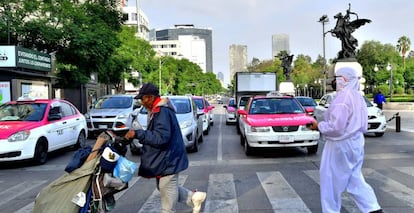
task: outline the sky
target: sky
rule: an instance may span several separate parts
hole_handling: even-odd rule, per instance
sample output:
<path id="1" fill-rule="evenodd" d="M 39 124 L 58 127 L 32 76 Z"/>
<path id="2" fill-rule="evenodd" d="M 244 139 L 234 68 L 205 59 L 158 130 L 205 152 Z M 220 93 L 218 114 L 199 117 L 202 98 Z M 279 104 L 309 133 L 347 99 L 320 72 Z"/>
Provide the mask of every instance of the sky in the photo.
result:
<path id="1" fill-rule="evenodd" d="M 272 56 L 272 34 L 289 34 L 290 52 L 296 56 L 301 54 L 310 56 L 314 62 L 318 55 L 323 55 L 323 28 L 319 20 L 322 15 L 327 15 L 330 21 L 325 24 L 325 32 L 334 29 L 336 22 L 335 15 L 340 12 L 345 15 L 349 3 L 351 6 L 351 11 L 356 12 L 359 18 L 369 19 L 373 22 L 360 27 L 352 34 L 358 41 L 358 49 L 366 41 L 376 40 L 382 43 L 396 45 L 398 40 L 402 36 L 407 36 L 411 41 L 413 51 L 414 37 L 414 28 L 411 24 L 414 20 L 414 0 L 355 0 L 351 1 L 335 0 L 129 0 L 129 6 L 135 6 L 137 2 L 148 18 L 150 29 L 162 29 L 171 28 L 177 24 L 192 24 L 197 28 L 211 28 L 213 39 L 213 73 L 223 72 L 224 76 L 224 82 L 229 84 L 229 46 L 233 44 L 247 45 L 248 64 L 253 57 L 263 60 L 270 60 Z M 341 44 L 340 40 L 327 33 L 325 37 L 325 53 L 327 59 L 334 58 L 341 49 Z"/>

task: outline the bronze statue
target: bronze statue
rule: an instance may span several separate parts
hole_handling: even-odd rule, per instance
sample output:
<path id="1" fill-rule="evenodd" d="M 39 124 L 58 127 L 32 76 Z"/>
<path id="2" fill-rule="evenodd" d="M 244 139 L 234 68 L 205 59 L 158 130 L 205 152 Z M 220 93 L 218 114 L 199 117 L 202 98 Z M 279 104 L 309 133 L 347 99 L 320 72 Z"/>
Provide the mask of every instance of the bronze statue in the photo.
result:
<path id="1" fill-rule="evenodd" d="M 340 11 L 337 15 L 333 16 L 337 20 L 335 28 L 329 31 L 335 37 L 341 40 L 342 46 L 342 50 L 338 54 L 338 59 L 355 58 L 355 50 L 358 45 L 358 42 L 356 38 L 352 36 L 352 33 L 361 26 L 372 21 L 368 19 L 359 19 L 357 13 L 351 11 L 351 4 L 349 4 L 349 7 L 344 16 Z M 356 19 L 350 22 L 351 15 L 355 15 Z"/>
<path id="2" fill-rule="evenodd" d="M 292 55 L 285 54 L 279 58 L 282 60 L 283 73 L 286 79 L 287 80 L 291 80 L 290 75 L 290 74 L 292 71 L 292 67 L 291 65 L 293 61 L 293 53 Z"/>

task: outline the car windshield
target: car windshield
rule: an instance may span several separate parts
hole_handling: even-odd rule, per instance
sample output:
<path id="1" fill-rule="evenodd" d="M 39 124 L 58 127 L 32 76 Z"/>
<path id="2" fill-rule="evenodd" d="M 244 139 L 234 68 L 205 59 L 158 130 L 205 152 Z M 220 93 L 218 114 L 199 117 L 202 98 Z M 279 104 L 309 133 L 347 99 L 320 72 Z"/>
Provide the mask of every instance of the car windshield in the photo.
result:
<path id="1" fill-rule="evenodd" d="M 315 99 L 304 97 L 297 97 L 298 101 L 303 105 L 301 106 L 317 106 L 317 103 L 313 100 Z"/>
<path id="2" fill-rule="evenodd" d="M 250 111 L 249 109 L 249 114 L 289 114 L 304 113 L 303 109 L 300 105 L 295 99 L 291 98 L 265 98 L 261 99 L 254 99 L 251 104 Z"/>
<path id="3" fill-rule="evenodd" d="M 43 119 L 47 105 L 46 103 L 18 103 L 16 104 L 3 104 L 0 108 L 0 120 L 3 121 L 39 121 Z"/>
<path id="4" fill-rule="evenodd" d="M 371 107 L 374 105 L 366 98 L 368 97 L 364 96 L 365 101 L 367 105 L 367 107 Z"/>
<path id="5" fill-rule="evenodd" d="M 189 99 L 185 98 L 173 98 L 169 99 L 171 100 L 176 109 L 176 114 L 183 114 L 190 113 L 191 111 L 191 103 Z"/>
<path id="6" fill-rule="evenodd" d="M 234 99 L 230 99 L 228 106 L 235 107 L 236 107 L 235 100 Z"/>
<path id="7" fill-rule="evenodd" d="M 196 98 L 194 99 L 193 99 L 195 103 L 196 104 L 198 109 L 204 109 L 204 107 L 203 100 L 201 99 Z"/>
<path id="8" fill-rule="evenodd" d="M 127 108 L 131 107 L 133 100 L 132 98 L 128 97 L 102 97 L 94 104 L 94 108 L 97 109 L 118 109 Z"/>

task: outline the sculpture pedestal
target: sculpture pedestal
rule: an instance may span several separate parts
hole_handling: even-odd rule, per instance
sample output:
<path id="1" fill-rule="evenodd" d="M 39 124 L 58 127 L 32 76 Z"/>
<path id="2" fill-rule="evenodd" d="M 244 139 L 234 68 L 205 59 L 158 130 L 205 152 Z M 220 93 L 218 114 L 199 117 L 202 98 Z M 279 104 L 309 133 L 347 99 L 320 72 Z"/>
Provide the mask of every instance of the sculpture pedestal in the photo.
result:
<path id="1" fill-rule="evenodd" d="M 285 82 L 281 82 L 279 85 L 279 92 L 282 94 L 291 95 L 295 95 L 295 88 L 293 82 L 289 81 Z"/>
<path id="2" fill-rule="evenodd" d="M 343 67 L 349 67 L 354 69 L 357 71 L 357 75 L 361 76 L 362 77 L 360 80 L 360 90 L 364 95 L 364 90 L 365 86 L 364 84 L 366 80 L 365 79 L 362 74 L 363 73 L 363 69 L 359 62 L 355 61 L 339 61 L 335 63 L 334 68 L 334 73 L 336 77 L 337 70 Z"/>

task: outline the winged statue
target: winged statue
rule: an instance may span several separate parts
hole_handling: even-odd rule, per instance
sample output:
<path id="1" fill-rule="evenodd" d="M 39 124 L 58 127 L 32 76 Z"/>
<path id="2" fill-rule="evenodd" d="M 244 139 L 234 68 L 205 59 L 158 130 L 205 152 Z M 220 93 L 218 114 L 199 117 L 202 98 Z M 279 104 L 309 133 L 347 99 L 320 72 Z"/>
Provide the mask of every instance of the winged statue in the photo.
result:
<path id="1" fill-rule="evenodd" d="M 329 31 L 335 37 L 341 40 L 342 46 L 342 50 L 338 54 L 338 59 L 349 58 L 355 58 L 355 50 L 358 45 L 358 42 L 356 38 L 351 35 L 355 30 L 364 25 L 372 21 L 368 19 L 359 19 L 357 13 L 350 11 L 350 3 L 349 8 L 344 16 L 341 12 L 340 12 L 333 17 L 337 20 L 335 28 Z M 355 15 L 356 19 L 351 21 L 351 15 Z"/>

